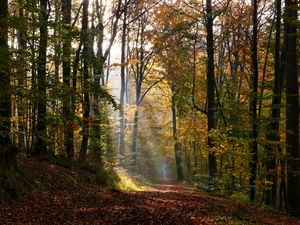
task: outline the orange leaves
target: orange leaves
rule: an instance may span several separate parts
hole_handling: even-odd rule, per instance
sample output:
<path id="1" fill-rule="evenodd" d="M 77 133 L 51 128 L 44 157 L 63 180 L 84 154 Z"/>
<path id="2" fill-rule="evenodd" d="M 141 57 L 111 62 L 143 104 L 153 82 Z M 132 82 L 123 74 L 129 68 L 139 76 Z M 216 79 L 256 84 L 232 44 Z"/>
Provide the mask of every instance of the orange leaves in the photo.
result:
<path id="1" fill-rule="evenodd" d="M 299 224 L 299 219 L 287 216 L 278 212 L 271 211 L 264 209 L 259 209 L 246 204 L 221 197 L 215 197 L 200 193 L 181 185 L 171 184 L 159 185 L 146 191 L 116 192 L 101 191 L 87 182 L 86 174 L 80 174 L 65 168 L 35 161 L 26 161 L 26 172 L 35 176 L 42 184 L 43 189 L 33 191 L 21 202 L 15 202 L 13 201 L 0 205 L 0 224 L 32 224 L 36 225 L 47 224 L 68 224 L 72 225 L 83 224 L 115 225 L 119 224 L 142 225 L 149 225 L 153 224 L 162 225 L 201 225 L 258 224 L 264 224 L 268 225 L 283 224 L 290 225 Z M 75 183 L 71 181 L 70 177 L 76 178 L 80 183 Z M 85 183 L 79 180 L 85 180 Z"/>

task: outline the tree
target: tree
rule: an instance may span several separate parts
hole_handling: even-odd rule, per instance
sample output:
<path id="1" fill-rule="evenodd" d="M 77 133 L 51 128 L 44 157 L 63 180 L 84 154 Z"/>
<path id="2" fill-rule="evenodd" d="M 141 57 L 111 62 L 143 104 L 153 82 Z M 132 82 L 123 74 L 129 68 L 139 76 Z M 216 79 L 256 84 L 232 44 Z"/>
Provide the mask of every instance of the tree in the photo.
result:
<path id="1" fill-rule="evenodd" d="M 152 56 L 149 52 L 147 53 L 145 49 L 146 40 L 145 31 L 147 24 L 147 14 L 138 19 L 137 30 L 135 41 L 134 46 L 135 44 L 135 49 L 133 49 L 134 53 L 134 57 L 136 57 L 139 61 L 139 63 L 132 67 L 134 75 L 135 83 L 135 109 L 133 125 L 131 150 L 132 152 L 132 166 L 133 170 L 136 170 L 137 162 L 137 141 L 138 131 L 139 115 L 140 109 L 139 109 L 142 99 L 141 100 L 142 94 L 142 87 L 143 83 L 148 73 L 147 68 Z"/>
<path id="2" fill-rule="evenodd" d="M 8 46 L 8 1 L 4 0 L 0 2 L 0 75 L 1 79 L 0 84 L 0 174 L 8 167 L 15 163 L 15 153 L 12 148 L 11 143 L 10 121 L 11 117 L 11 95 L 10 72 L 10 60 Z"/>
<path id="3" fill-rule="evenodd" d="M 66 149 L 67 156 L 73 159 L 74 153 L 74 145 L 73 141 L 74 137 L 74 132 L 72 128 L 72 122 L 71 98 L 72 94 L 71 83 L 71 55 L 71 44 L 72 38 L 70 33 L 71 27 L 71 16 L 72 0 L 62 0 L 62 10 L 64 30 L 63 41 L 63 53 L 62 57 L 63 65 L 63 82 L 66 88 L 67 92 L 63 101 L 63 113 L 64 119 L 66 123 L 64 130 L 64 145 Z"/>
<path id="4" fill-rule="evenodd" d="M 283 62 L 281 62 L 280 56 L 281 42 L 280 38 L 281 30 L 281 0 L 276 0 L 276 31 L 275 38 L 274 61 L 274 83 L 272 101 L 272 106 L 270 126 L 270 131 L 267 135 L 267 140 L 271 143 L 277 142 L 275 146 L 271 144 L 267 144 L 267 164 L 268 180 L 272 182 L 272 188 L 267 190 L 266 195 L 266 204 L 271 204 L 276 207 L 277 195 L 277 182 L 278 182 L 276 170 L 276 154 L 281 151 L 281 149 L 278 143 L 280 140 L 279 131 L 280 123 L 281 101 L 282 97 L 283 81 L 284 72 L 283 74 Z M 284 50 L 281 54 L 284 56 Z"/>
<path id="5" fill-rule="evenodd" d="M 109 54 L 117 33 L 118 23 L 123 11 L 122 4 L 122 0 L 118 0 L 114 15 L 112 25 L 112 30 L 107 49 L 103 52 L 103 47 L 104 33 L 103 18 L 104 14 L 102 2 L 96 1 L 96 11 L 98 22 L 97 26 L 99 34 L 99 37 L 97 45 L 98 49 L 96 58 L 97 62 L 96 64 L 93 52 L 93 48 L 94 36 L 88 30 L 88 2 L 85 0 L 83 3 L 82 29 L 81 36 L 81 42 L 83 45 L 83 52 L 82 56 L 83 60 L 83 78 L 84 76 L 83 85 L 84 92 L 83 109 L 83 135 L 79 157 L 82 160 L 86 160 L 86 156 L 88 147 L 89 131 L 89 120 L 91 103 L 90 99 L 91 89 L 90 68 L 93 62 L 95 75 L 93 83 L 94 91 L 94 99 L 92 111 L 96 119 L 94 122 L 93 131 L 93 136 L 97 139 L 93 149 L 93 150 L 101 162 L 101 146 L 100 142 L 101 136 L 100 121 L 101 115 L 99 102 L 101 97 L 105 100 L 107 100 L 116 107 L 114 100 L 108 93 L 100 87 L 100 77 L 103 76 L 103 70 L 104 64 Z"/>
<path id="6" fill-rule="evenodd" d="M 19 132 L 18 137 L 18 148 L 22 150 L 24 150 L 25 146 L 25 133 L 26 129 L 25 118 L 25 109 L 24 105 L 25 101 L 24 102 L 25 83 L 27 74 L 26 69 L 26 53 L 27 49 L 26 30 L 26 26 L 22 26 L 25 19 L 24 12 L 24 4 L 22 0 L 18 0 L 19 6 L 19 18 L 21 21 L 21 25 L 18 29 L 18 37 L 17 35 L 19 49 L 18 53 L 18 57 L 17 62 L 18 60 L 19 65 L 17 69 L 17 76 L 19 84 L 21 90 L 18 99 L 18 132 Z"/>
<path id="7" fill-rule="evenodd" d="M 48 30 L 48 19 L 49 13 L 47 8 L 48 6 L 48 0 L 40 0 L 40 17 L 39 22 L 40 30 L 39 28 L 40 33 L 39 44 L 38 67 L 38 97 L 37 112 L 38 110 L 37 119 L 37 126 L 36 131 L 37 139 L 35 144 L 33 153 L 37 155 L 39 154 L 43 154 L 47 152 L 47 116 L 46 114 L 47 110 L 46 106 L 47 100 L 47 95 L 46 90 L 47 84 L 46 80 L 47 72 L 46 68 L 47 58 L 47 52 Z"/>
<path id="8" fill-rule="evenodd" d="M 252 19 L 253 30 L 252 31 L 251 54 L 251 86 L 252 90 L 250 104 L 250 114 L 252 130 L 250 134 L 251 141 L 250 146 L 251 159 L 249 163 L 250 173 L 249 183 L 250 187 L 250 200 L 255 201 L 255 188 L 256 174 L 258 155 L 258 146 L 257 139 L 258 135 L 257 118 L 257 105 L 258 83 L 258 59 L 257 55 L 258 35 L 258 28 L 257 15 L 258 5 L 257 0 L 253 0 L 252 3 L 253 10 Z"/>
<path id="9" fill-rule="evenodd" d="M 83 0 L 82 15 L 82 29 L 81 38 L 83 45 L 83 55 L 82 53 L 83 61 L 83 118 L 82 137 L 81 146 L 79 155 L 79 159 L 85 161 L 86 159 L 87 151 L 88 147 L 89 131 L 89 127 L 90 105 L 90 90 L 89 86 L 90 80 L 89 70 L 90 62 L 90 44 L 88 26 L 89 21 L 88 16 L 88 12 L 89 0 Z"/>
<path id="10" fill-rule="evenodd" d="M 125 89 L 126 85 L 125 80 L 125 67 L 126 47 L 127 41 L 126 43 L 127 29 L 127 7 L 125 7 L 123 15 L 122 33 L 121 50 L 121 74 L 120 72 L 121 80 L 120 99 L 120 123 L 119 152 L 121 156 L 124 156 L 125 146 L 125 136 L 124 117 L 124 105 Z M 125 0 L 124 5 L 128 5 L 127 0 Z"/>
<path id="11" fill-rule="evenodd" d="M 96 24 L 98 42 L 97 40 L 97 51 L 96 58 L 92 61 L 94 61 L 94 78 L 93 83 L 94 91 L 92 108 L 95 119 L 93 123 L 93 153 L 93 157 L 96 162 L 102 163 L 103 144 L 101 141 L 105 135 L 102 129 L 103 125 L 105 114 L 105 109 L 100 109 L 104 106 L 108 107 L 107 106 L 107 102 L 111 104 L 116 108 L 116 105 L 113 98 L 107 91 L 105 87 L 104 76 L 104 65 L 110 53 L 111 48 L 115 40 L 117 33 L 119 20 L 123 12 L 127 10 L 128 4 L 122 5 L 122 0 L 119 0 L 116 5 L 114 16 L 112 19 L 111 35 L 109 40 L 108 47 L 104 50 L 103 44 L 105 32 L 104 31 L 104 23 L 103 21 L 105 8 L 102 1 L 96 0 L 96 17 L 98 21 L 97 26 Z M 100 101 L 103 102 L 101 107 Z M 102 87 L 101 84 L 101 79 L 102 81 Z"/>
<path id="12" fill-rule="evenodd" d="M 105 61 L 103 53 L 104 28 L 103 20 L 104 14 L 104 6 L 101 0 L 100 4 L 98 0 L 95 2 L 96 6 L 96 17 L 98 21 L 96 26 L 96 30 L 97 34 L 96 37 L 98 38 L 97 43 L 97 51 L 96 56 L 94 60 L 95 61 L 93 66 L 94 68 L 94 93 L 93 98 L 94 96 L 92 107 L 95 118 L 93 122 L 93 150 L 92 148 L 93 154 L 93 160 L 98 163 L 102 164 L 102 153 L 103 149 L 101 139 L 102 134 L 101 129 L 101 114 L 102 114 L 99 102 L 101 100 L 99 95 L 101 90 L 100 81 L 101 77 L 103 79 L 104 74 L 103 73 L 103 66 Z"/>
<path id="13" fill-rule="evenodd" d="M 182 181 L 184 178 L 182 164 L 182 160 L 180 148 L 180 144 L 178 139 L 177 120 L 176 94 L 175 87 L 175 82 L 172 82 L 171 80 L 171 89 L 172 93 L 171 100 L 172 120 L 173 136 L 174 146 L 174 150 L 175 160 L 176 166 L 177 180 Z"/>
<path id="14" fill-rule="evenodd" d="M 299 137 L 299 102 L 298 63 L 297 36 L 298 8 L 299 6 L 296 0 L 286 0 L 285 3 L 285 16 L 284 14 L 286 56 L 285 67 L 286 95 L 286 141 L 287 163 L 287 172 L 288 176 L 287 180 L 288 192 L 288 206 L 291 212 L 295 215 L 300 215 L 300 169 L 299 162 L 300 158 Z"/>
<path id="15" fill-rule="evenodd" d="M 138 133 L 138 130 L 141 105 L 145 97 L 154 86 L 159 83 L 163 79 L 158 79 L 152 82 L 151 80 L 151 76 L 153 73 L 153 65 L 155 64 L 155 60 L 153 56 L 153 49 L 149 38 L 147 34 L 151 20 L 150 13 L 150 9 L 155 5 L 151 2 L 144 1 L 140 2 L 136 2 L 136 11 L 130 15 L 134 16 L 133 17 L 135 22 L 132 28 L 131 28 L 134 33 L 135 37 L 132 46 L 130 58 L 139 61 L 131 66 L 131 69 L 133 74 L 135 91 L 135 98 L 134 105 L 135 107 L 133 123 L 131 139 L 131 150 L 132 154 L 131 165 L 133 171 L 137 170 Z M 145 87 L 146 82 L 149 77 L 150 82 L 149 86 Z"/>
<path id="16" fill-rule="evenodd" d="M 217 128 L 216 106 L 215 99 L 215 90 L 214 57 L 214 47 L 213 24 L 213 20 L 212 1 L 208 0 L 206 2 L 206 28 L 207 34 L 206 39 L 207 61 L 207 68 L 206 72 L 207 80 L 207 97 L 208 107 L 207 111 L 208 127 L 208 132 L 212 131 L 212 130 Z M 209 164 L 209 177 L 216 177 L 217 173 L 217 168 L 216 157 L 214 153 L 210 151 L 208 158 Z M 208 139 L 208 144 L 209 148 L 213 148 L 213 141 L 210 136 Z"/>

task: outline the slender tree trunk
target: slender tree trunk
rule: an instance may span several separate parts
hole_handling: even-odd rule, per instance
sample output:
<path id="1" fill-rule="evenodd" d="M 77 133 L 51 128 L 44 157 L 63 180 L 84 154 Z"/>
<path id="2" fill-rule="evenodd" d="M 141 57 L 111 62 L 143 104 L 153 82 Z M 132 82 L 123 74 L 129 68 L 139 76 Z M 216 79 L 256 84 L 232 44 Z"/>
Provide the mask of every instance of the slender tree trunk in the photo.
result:
<path id="1" fill-rule="evenodd" d="M 286 76 L 285 74 L 286 82 L 286 142 L 288 175 L 287 182 L 288 206 L 291 212 L 295 215 L 300 216 L 300 166 L 299 162 L 300 158 L 299 137 L 299 85 L 298 68 L 297 61 L 298 63 L 297 52 L 297 34 L 298 36 L 297 27 L 298 18 L 297 16 L 299 4 L 294 0 L 285 0 L 285 21 L 286 59 L 285 68 Z"/>
<path id="2" fill-rule="evenodd" d="M 71 107 L 71 119 L 75 124 L 76 112 L 76 101 L 77 83 L 77 77 L 80 59 L 80 55 L 82 48 L 83 43 L 82 36 L 81 34 L 80 42 L 77 51 L 76 49 L 75 57 L 73 63 L 72 83 L 72 90 Z"/>
<path id="3" fill-rule="evenodd" d="M 98 17 L 98 23 L 96 27 L 99 34 L 99 37 L 97 45 L 97 63 L 95 63 L 96 67 L 94 69 L 95 73 L 94 82 L 95 92 L 94 97 L 93 112 L 95 119 L 94 123 L 93 124 L 93 139 L 94 137 L 93 144 L 93 159 L 95 163 L 99 163 L 102 164 L 102 139 L 101 141 L 103 135 L 101 131 L 101 115 L 100 102 L 100 98 L 99 94 L 101 86 L 100 82 L 104 75 L 103 72 L 103 67 L 105 60 L 103 54 L 103 42 L 104 30 L 102 8 L 102 4 L 99 5 L 99 4 L 98 0 L 96 2 L 96 9 Z"/>
<path id="4" fill-rule="evenodd" d="M 207 115 L 208 119 L 208 131 L 209 133 L 212 129 L 216 129 L 217 125 L 216 114 L 215 93 L 215 89 L 214 82 L 215 84 L 214 65 L 214 51 L 213 28 L 213 23 L 212 6 L 212 2 L 211 0 L 207 0 L 206 2 L 207 24 L 206 22 L 207 38 L 207 58 L 208 56 L 207 63 L 207 91 L 208 107 L 208 111 Z M 209 172 L 209 176 L 212 177 L 216 177 L 217 173 L 217 168 L 216 157 L 214 153 L 209 153 L 208 160 Z M 213 148 L 213 141 L 211 137 L 209 137 L 208 140 L 208 144 L 209 148 Z"/>
<path id="5" fill-rule="evenodd" d="M 190 148 L 188 147 L 192 147 L 190 145 L 186 144 L 184 149 L 185 153 L 186 169 L 187 176 L 186 177 L 187 181 L 190 182 L 191 180 L 191 175 L 192 177 L 191 170 L 191 159 Z"/>
<path id="6" fill-rule="evenodd" d="M 136 65 L 135 78 L 136 83 L 135 84 L 135 90 L 136 96 L 135 103 L 136 109 L 134 117 L 134 121 L 132 135 L 132 144 L 131 148 L 132 154 L 132 170 L 135 171 L 137 170 L 137 143 L 138 129 L 139 113 L 139 109 L 141 98 L 140 100 L 141 94 L 141 90 L 143 82 L 143 78 L 145 70 L 144 71 L 145 67 L 144 60 L 145 60 L 144 55 L 144 32 L 145 27 L 141 20 L 140 22 L 139 20 L 138 28 L 138 32 L 135 42 L 136 40 L 136 46 L 140 44 L 139 48 L 137 47 L 136 50 L 136 55 L 139 59 L 140 60 L 140 64 Z"/>
<path id="7" fill-rule="evenodd" d="M 31 65 L 31 75 L 32 73 L 31 82 L 32 86 L 31 88 L 32 92 L 31 97 L 31 113 L 30 117 L 31 133 L 31 144 L 28 153 L 33 153 L 33 149 L 35 146 L 36 138 L 37 136 L 36 131 L 37 133 L 36 125 L 37 117 L 36 119 L 37 103 L 37 99 L 36 95 L 37 89 L 37 69 L 35 64 L 33 63 Z M 35 62 L 36 58 L 35 49 L 34 44 L 35 46 L 35 32 L 34 32 L 32 40 L 31 55 L 30 59 L 32 63 L 33 62 Z"/>
<path id="8" fill-rule="evenodd" d="M 258 148 L 257 139 L 258 135 L 257 120 L 257 105 L 258 83 L 258 69 L 257 46 L 257 31 L 258 27 L 257 16 L 257 0 L 253 0 L 252 3 L 253 9 L 252 22 L 253 26 L 252 41 L 251 45 L 252 49 L 251 54 L 251 63 L 252 63 L 251 67 L 252 71 L 251 80 L 251 84 L 252 92 L 250 102 L 250 114 L 252 130 L 250 134 L 251 141 L 250 146 L 251 159 L 249 163 L 250 175 L 249 181 L 250 189 L 249 193 L 250 195 L 250 201 L 254 201 L 256 196 L 255 183 L 256 179 L 257 159 L 257 154 Z"/>
<path id="9" fill-rule="evenodd" d="M 175 98 L 174 87 L 171 87 L 173 94 L 171 101 L 172 117 L 173 136 L 174 145 L 174 149 L 175 161 L 176 165 L 177 179 L 178 181 L 182 181 L 184 178 L 182 164 L 182 160 L 181 156 L 180 145 L 178 141 L 177 132 L 177 116 L 176 103 Z"/>
<path id="10" fill-rule="evenodd" d="M 132 154 L 132 167 L 133 171 L 136 171 L 137 163 L 137 139 L 138 131 L 139 113 L 139 105 L 136 105 L 136 110 L 134 116 L 134 121 L 132 135 L 132 148 L 131 146 Z"/>
<path id="11" fill-rule="evenodd" d="M 267 136 L 268 142 L 271 143 L 277 142 L 275 146 L 271 144 L 267 144 L 266 149 L 267 147 L 267 180 L 272 182 L 272 188 L 266 191 L 266 204 L 275 206 L 277 201 L 277 186 L 278 178 L 277 180 L 276 161 L 276 156 L 281 150 L 279 142 L 280 140 L 279 133 L 280 119 L 281 103 L 281 99 L 283 82 L 283 78 L 284 72 L 283 74 L 280 56 L 280 47 L 281 19 L 281 0 L 276 0 L 276 26 L 275 49 L 275 69 L 274 67 L 275 75 L 272 102 L 272 107 L 270 127 L 270 132 Z"/>
<path id="12" fill-rule="evenodd" d="M 198 171 L 198 166 L 199 162 L 198 164 L 197 150 L 197 146 L 196 141 L 194 141 L 192 142 L 193 148 L 194 163 L 194 170 L 193 174 L 196 175 Z"/>
<path id="13" fill-rule="evenodd" d="M 59 29 L 54 29 L 53 34 L 54 55 L 54 76 L 53 85 L 58 85 L 59 83 L 59 77 L 61 62 L 62 58 L 61 57 L 61 38 Z M 52 141 L 51 149 L 55 152 L 55 150 L 61 147 L 59 142 L 58 142 L 60 135 L 60 129 L 56 126 L 54 126 L 49 128 L 49 136 L 51 137 Z M 57 24 L 60 22 L 60 0 L 54 0 L 54 23 Z M 58 107 L 59 101 L 58 97 L 54 95 L 51 99 L 51 105 L 50 110 L 54 113 L 55 113 L 59 110 Z"/>
<path id="14" fill-rule="evenodd" d="M 11 149 L 10 128 L 11 106 L 11 95 L 10 72 L 8 42 L 8 0 L 0 1 L 0 62 L 0 75 L 1 79 L 0 86 L 0 134 L 1 132 L 0 139 L 0 174 L 8 167 L 12 165 L 15 161 L 15 152 Z"/>
<path id="15" fill-rule="evenodd" d="M 59 33 L 58 29 L 54 29 L 54 67 L 54 72 L 55 82 L 59 82 L 60 61 L 61 47 Z M 59 0 L 55 0 L 54 4 L 55 12 L 55 20 L 54 18 L 55 23 L 58 23 L 60 18 Z M 53 99 L 53 103 L 55 104 L 57 100 L 55 99 Z"/>
<path id="16" fill-rule="evenodd" d="M 25 113 L 24 100 L 24 96 L 23 91 L 25 91 L 25 86 L 26 76 L 27 74 L 25 69 L 26 67 L 26 32 L 25 27 L 19 27 L 18 32 L 18 47 L 19 45 L 18 58 L 19 66 L 17 70 L 18 74 L 17 73 L 19 85 L 22 89 L 21 93 L 18 97 L 18 146 L 19 150 L 24 150 L 25 148 L 25 131 L 26 127 L 25 122 Z M 21 21 L 25 19 L 24 16 L 23 3 L 24 5 L 23 1 L 19 0 L 19 17 Z"/>
<path id="17" fill-rule="evenodd" d="M 73 121 L 72 119 L 71 100 L 72 96 L 71 79 L 71 63 L 70 65 L 71 57 L 70 59 L 71 51 L 71 38 L 70 34 L 71 24 L 71 12 L 72 0 L 62 0 L 62 6 L 63 22 L 65 31 L 63 37 L 63 63 L 62 61 L 63 67 L 63 82 L 65 86 L 67 91 L 66 95 L 63 100 L 63 116 L 65 124 L 64 131 L 64 144 L 68 158 L 74 158 L 74 134 L 72 126 Z"/>
<path id="18" fill-rule="evenodd" d="M 40 0 L 40 35 L 39 44 L 38 67 L 38 89 L 37 120 L 37 125 L 36 132 L 37 138 L 34 149 L 34 154 L 39 155 L 37 154 L 42 154 L 47 152 L 47 126 L 46 105 L 47 100 L 46 91 L 46 85 L 47 87 L 46 76 L 47 72 L 46 71 L 47 47 L 48 35 L 47 23 L 48 17 L 47 4 L 47 0 Z"/>
<path id="19" fill-rule="evenodd" d="M 126 43 L 127 27 L 127 6 L 124 11 L 123 17 L 122 34 L 121 53 L 121 72 L 120 77 L 121 75 L 121 81 L 120 100 L 120 116 L 119 114 L 120 120 L 120 127 L 119 152 L 122 158 L 123 155 L 124 157 L 125 145 L 125 136 L 124 117 L 124 106 L 125 88 L 126 84 L 125 83 L 125 65 L 126 51 L 126 47 L 127 41 Z M 125 4 L 127 4 L 127 0 L 125 0 Z"/>
<path id="20" fill-rule="evenodd" d="M 89 0 L 84 0 L 83 3 L 82 27 L 83 52 L 83 95 L 84 93 L 83 100 L 83 119 L 82 138 L 81 147 L 79 155 L 79 159 L 84 161 L 85 160 L 86 160 L 88 145 L 89 131 L 89 119 L 90 111 L 89 80 L 89 61 L 88 57 L 89 53 L 88 38 L 88 10 Z"/>
<path id="21" fill-rule="evenodd" d="M 140 70 L 137 70 L 138 75 L 136 76 L 138 77 L 136 85 L 136 97 L 135 104 L 136 108 L 135 110 L 133 127 L 132 136 L 132 144 L 131 148 L 132 154 L 132 168 L 134 172 L 137 168 L 137 143 L 138 129 L 139 115 L 140 97 L 141 93 L 141 89 L 142 81 L 141 82 L 142 75 Z"/>

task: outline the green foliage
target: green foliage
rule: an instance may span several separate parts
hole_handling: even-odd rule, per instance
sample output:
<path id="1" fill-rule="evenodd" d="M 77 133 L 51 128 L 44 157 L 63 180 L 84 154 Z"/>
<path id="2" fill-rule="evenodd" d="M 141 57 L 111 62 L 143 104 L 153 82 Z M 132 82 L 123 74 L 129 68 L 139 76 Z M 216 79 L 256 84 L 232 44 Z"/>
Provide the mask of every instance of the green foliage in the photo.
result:
<path id="1" fill-rule="evenodd" d="M 93 83 L 93 86 L 92 93 L 101 98 L 101 100 L 106 102 L 112 106 L 114 110 L 117 110 L 121 107 L 116 103 L 115 98 L 115 97 L 110 94 L 109 90 L 108 90 L 96 83 Z"/>
<path id="2" fill-rule="evenodd" d="M 234 192 L 236 193 L 233 193 L 230 197 L 234 200 L 242 201 L 247 203 L 248 202 L 250 201 L 248 193 L 238 192 Z"/>
<path id="3" fill-rule="evenodd" d="M 120 179 L 117 185 L 118 188 L 123 191 L 140 191 L 144 190 L 148 185 L 149 187 L 149 182 L 147 181 L 139 175 L 134 175 L 129 173 L 123 169 L 117 169 L 116 172 L 118 176 Z"/>
<path id="4" fill-rule="evenodd" d="M 96 179 L 96 183 L 101 186 L 106 187 L 112 190 L 114 190 L 118 189 L 118 185 L 120 182 L 120 178 L 116 173 L 116 172 L 110 169 L 105 169 L 102 167 L 97 170 Z"/>

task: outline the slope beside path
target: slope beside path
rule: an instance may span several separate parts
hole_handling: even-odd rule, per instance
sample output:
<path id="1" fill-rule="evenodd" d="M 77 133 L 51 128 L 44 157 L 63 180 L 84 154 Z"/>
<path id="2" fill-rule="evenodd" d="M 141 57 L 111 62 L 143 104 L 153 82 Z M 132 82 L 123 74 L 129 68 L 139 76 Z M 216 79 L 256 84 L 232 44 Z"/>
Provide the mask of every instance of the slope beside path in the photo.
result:
<path id="1" fill-rule="evenodd" d="M 240 225 L 248 224 L 281 225 L 295 225 L 300 224 L 300 220 L 274 211 L 266 210 L 254 207 L 247 204 L 220 197 L 215 197 L 193 191 L 192 189 L 173 183 L 166 183 L 152 187 L 144 191 L 118 192 L 111 192 L 97 189 L 91 186 L 82 184 L 78 185 L 64 184 L 62 179 L 60 184 L 56 184 L 51 178 L 51 174 L 56 174 L 52 176 L 63 176 L 69 173 L 65 168 L 55 166 L 39 165 L 35 170 L 40 169 L 39 173 L 35 176 L 46 176 L 45 179 L 49 179 L 49 186 L 48 188 L 30 193 L 28 197 L 21 202 L 11 201 L 4 204 L 0 205 L 0 225 L 12 224 L 14 225 L 28 224 L 37 225 L 41 224 L 50 225 L 58 224 L 83 225 L 101 224 L 106 225 L 146 225 L 150 224 L 161 225 L 179 225 L 222 224 L 227 225 L 231 224 Z M 55 180 L 60 180 L 56 177 Z"/>

